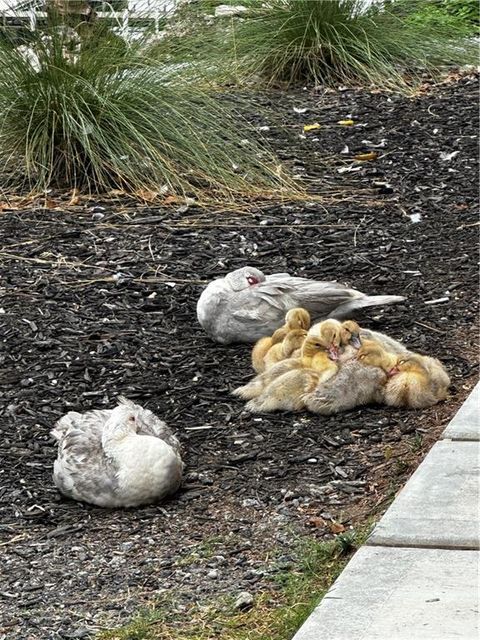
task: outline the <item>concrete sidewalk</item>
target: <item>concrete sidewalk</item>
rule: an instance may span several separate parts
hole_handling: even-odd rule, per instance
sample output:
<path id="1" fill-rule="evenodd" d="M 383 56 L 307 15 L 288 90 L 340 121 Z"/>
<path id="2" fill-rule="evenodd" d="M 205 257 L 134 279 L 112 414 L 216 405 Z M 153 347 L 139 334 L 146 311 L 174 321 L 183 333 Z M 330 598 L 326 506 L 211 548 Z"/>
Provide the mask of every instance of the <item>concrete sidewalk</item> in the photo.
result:
<path id="1" fill-rule="evenodd" d="M 480 384 L 479 382 L 450 424 L 375 528 L 365 545 L 355 555 L 319 605 L 296 634 L 293 640 L 478 640 L 480 596 L 479 583 L 480 561 Z"/>

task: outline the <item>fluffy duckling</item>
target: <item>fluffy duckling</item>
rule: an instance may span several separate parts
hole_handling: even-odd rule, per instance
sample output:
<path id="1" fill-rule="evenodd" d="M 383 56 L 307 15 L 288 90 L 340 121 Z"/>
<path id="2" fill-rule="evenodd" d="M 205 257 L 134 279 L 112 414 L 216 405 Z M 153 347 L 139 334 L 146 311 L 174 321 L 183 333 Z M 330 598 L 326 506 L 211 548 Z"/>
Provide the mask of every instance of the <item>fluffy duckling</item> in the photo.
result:
<path id="1" fill-rule="evenodd" d="M 327 415 L 334 414 L 374 402 L 381 402 L 383 398 L 383 390 L 388 378 L 396 362 L 396 356 L 385 351 L 377 342 L 364 340 L 355 357 L 351 358 L 342 364 L 336 376 L 318 386 L 303 398 L 306 408 L 312 412 Z"/>
<path id="2" fill-rule="evenodd" d="M 181 484 L 183 465 L 180 455 L 180 444 L 164 422 L 160 420 L 150 411 L 124 398 L 120 398 L 120 404 L 112 410 L 90 411 L 85 413 L 69 412 L 58 421 L 51 433 L 58 441 L 58 456 L 54 464 L 54 482 L 60 492 L 71 498 L 108 508 L 136 506 L 156 502 L 175 492 Z"/>
<path id="3" fill-rule="evenodd" d="M 341 337 L 341 325 L 337 320 L 329 319 L 318 324 L 314 333 L 309 332 L 302 346 L 300 360 L 301 358 L 303 368 L 310 368 L 322 372 L 322 380 L 325 380 L 334 375 L 338 369 L 337 361 L 339 356 Z"/>
<path id="4" fill-rule="evenodd" d="M 361 345 L 360 336 L 359 338 L 360 326 L 354 321 L 348 320 L 341 323 L 335 320 L 329 320 L 328 322 L 337 327 L 340 331 L 340 347 L 338 355 L 339 362 L 344 362 L 353 357 L 354 357 L 358 349 Z M 318 323 L 312 327 L 309 333 L 314 334 L 318 334 L 319 329 L 322 325 L 322 323 Z M 294 353 L 292 357 L 299 357 L 300 351 L 298 353 Z"/>
<path id="5" fill-rule="evenodd" d="M 440 400 L 444 400 L 451 382 L 449 375 L 441 362 L 436 358 L 428 356 L 422 356 L 422 361 L 428 371 L 432 385 L 432 389 L 435 396 Z"/>
<path id="6" fill-rule="evenodd" d="M 341 349 L 339 357 L 339 361 L 342 363 L 356 357 L 357 352 L 361 345 L 360 333 L 361 329 L 357 322 L 352 320 L 348 320 L 341 323 Z"/>
<path id="7" fill-rule="evenodd" d="M 368 365 L 382 369 L 388 376 L 393 375 L 397 360 L 396 355 L 385 350 L 381 344 L 374 340 L 363 340 L 361 346 L 356 355 L 356 359 L 364 365 Z"/>
<path id="8" fill-rule="evenodd" d="M 261 373 L 266 369 L 264 359 L 272 348 L 278 346 L 270 358 L 273 363 L 282 359 L 275 360 L 275 357 L 281 353 L 281 347 L 279 346 L 289 332 L 295 330 L 308 330 L 310 327 L 310 315 L 307 310 L 299 307 L 288 310 L 286 315 L 284 325 L 275 331 L 271 337 L 264 337 L 257 341 L 252 351 L 252 364 L 254 369 L 257 373 Z"/>
<path id="9" fill-rule="evenodd" d="M 289 358 L 278 363 L 262 373 L 258 375 L 245 385 L 239 387 L 232 391 L 232 395 L 239 397 L 245 400 L 249 400 L 258 396 L 267 388 L 270 383 L 278 377 L 294 369 L 302 368 L 301 362 L 300 358 Z"/>
<path id="10" fill-rule="evenodd" d="M 382 333 L 367 329 L 362 327 L 360 330 L 360 340 L 373 340 L 380 344 L 385 350 L 391 353 L 402 354 L 410 351 L 400 342 Z"/>
<path id="11" fill-rule="evenodd" d="M 268 352 L 275 346 L 282 343 L 288 332 L 285 326 L 283 326 L 276 330 L 272 336 L 266 336 L 258 340 L 255 344 L 252 351 L 251 357 L 253 369 L 257 373 L 262 373 L 265 369 L 265 364 L 264 359 Z"/>
<path id="12" fill-rule="evenodd" d="M 341 344 L 345 346 L 350 345 L 356 349 L 359 349 L 361 346 L 360 333 L 361 329 L 357 322 L 351 320 L 347 320 L 341 323 Z"/>
<path id="13" fill-rule="evenodd" d="M 269 369 L 277 363 L 292 357 L 295 352 L 300 352 L 308 332 L 303 329 L 295 329 L 288 333 L 281 343 L 278 343 L 272 346 L 264 358 L 264 364 L 265 370 Z"/>
<path id="14" fill-rule="evenodd" d="M 322 377 L 321 373 L 312 369 L 295 369 L 283 374 L 271 382 L 259 396 L 251 399 L 246 405 L 246 410 L 253 413 L 266 413 L 280 410 L 293 412 L 301 410 L 305 408 L 304 398 L 306 394 L 310 394 L 319 384 Z"/>
<path id="15" fill-rule="evenodd" d="M 288 311 L 285 317 L 285 324 L 289 330 L 298 329 L 302 329 L 308 331 L 311 325 L 311 320 L 309 312 L 305 309 L 301 307 L 297 307 Z"/>
<path id="16" fill-rule="evenodd" d="M 438 360 L 416 354 L 408 354 L 398 356 L 391 378 L 385 387 L 384 400 L 387 405 L 397 407 L 425 408 L 432 406 L 441 400 L 445 399 L 450 380 L 442 365 Z"/>
<path id="17" fill-rule="evenodd" d="M 327 320 L 317 326 L 314 335 L 308 333 L 301 348 L 300 357 L 283 360 L 257 376 L 249 383 L 234 390 L 233 395 L 249 400 L 262 394 L 273 380 L 292 370 L 299 369 L 313 369 L 321 373 L 321 381 L 326 380 L 334 375 L 337 371 L 338 367 L 335 361 L 338 357 L 340 341 L 340 322 L 333 320 Z"/>
<path id="18" fill-rule="evenodd" d="M 380 403 L 383 399 L 383 389 L 387 379 L 386 373 L 380 367 L 364 365 L 354 357 L 340 367 L 339 371 L 333 378 L 317 386 L 302 398 L 305 408 L 312 412 L 323 415 L 330 415 L 372 403 Z"/>
<path id="19" fill-rule="evenodd" d="M 396 303 L 405 300 L 400 296 L 370 296 L 335 282 L 321 282 L 299 277 L 293 277 L 286 273 L 267 275 L 253 267 L 247 266 L 236 270 L 208 284 L 197 302 L 197 317 L 200 324 L 213 340 L 225 344 L 236 342 L 254 342 L 264 336 L 273 333 L 282 323 L 285 313 L 293 307 L 304 307 L 317 320 L 331 317 L 344 318 L 352 314 L 355 310 L 372 306 Z"/>

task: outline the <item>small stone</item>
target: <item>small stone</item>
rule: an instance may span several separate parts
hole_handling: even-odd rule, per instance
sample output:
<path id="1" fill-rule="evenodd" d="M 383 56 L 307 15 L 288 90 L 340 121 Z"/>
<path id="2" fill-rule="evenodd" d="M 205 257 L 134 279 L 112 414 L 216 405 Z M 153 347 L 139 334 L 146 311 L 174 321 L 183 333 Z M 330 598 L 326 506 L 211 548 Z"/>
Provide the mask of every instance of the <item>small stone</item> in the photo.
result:
<path id="1" fill-rule="evenodd" d="M 234 604 L 234 608 L 237 610 L 245 610 L 251 608 L 253 604 L 253 595 L 246 591 L 244 592 L 240 592 L 237 597 Z"/>
<path id="2" fill-rule="evenodd" d="M 242 505 L 244 508 L 251 507 L 259 507 L 260 505 L 259 501 L 257 499 L 253 498 L 246 498 L 242 501 Z"/>
<path id="3" fill-rule="evenodd" d="M 216 569 L 212 569 L 207 573 L 207 577 L 213 580 L 217 579 L 219 574 L 218 575 L 218 571 Z"/>

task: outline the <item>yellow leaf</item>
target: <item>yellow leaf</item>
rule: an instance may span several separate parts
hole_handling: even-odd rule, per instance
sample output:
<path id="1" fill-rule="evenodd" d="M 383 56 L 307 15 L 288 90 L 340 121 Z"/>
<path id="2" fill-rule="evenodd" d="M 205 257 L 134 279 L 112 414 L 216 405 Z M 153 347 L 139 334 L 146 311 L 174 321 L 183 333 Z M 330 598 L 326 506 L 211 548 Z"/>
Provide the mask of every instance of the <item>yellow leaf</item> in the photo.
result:
<path id="1" fill-rule="evenodd" d="M 345 527 L 341 524 L 333 520 L 332 521 L 328 523 L 329 528 L 332 533 L 337 534 L 341 533 L 345 531 Z"/>
<path id="2" fill-rule="evenodd" d="M 371 151 L 370 152 L 354 155 L 354 159 L 358 161 L 372 161 L 377 159 L 379 154 L 377 153 L 379 152 Z"/>
<path id="3" fill-rule="evenodd" d="M 162 204 L 166 204 L 167 205 L 172 204 L 176 204 L 180 201 L 179 200 L 178 196 L 171 194 L 172 195 L 168 195 L 162 200 Z"/>
<path id="4" fill-rule="evenodd" d="M 44 204 L 45 205 L 43 205 L 45 209 L 58 209 L 59 207 L 59 203 L 55 200 L 53 198 L 45 197 Z"/>
<path id="5" fill-rule="evenodd" d="M 321 527 L 325 527 L 325 521 L 323 518 L 319 517 L 312 516 L 306 521 L 306 525 L 310 527 L 321 528 Z"/>
<path id="6" fill-rule="evenodd" d="M 307 132 L 321 128 L 321 125 L 318 123 L 313 123 L 315 124 L 308 125 L 304 125 L 303 129 L 305 133 Z"/>
<path id="7" fill-rule="evenodd" d="M 146 202 L 151 202 L 155 201 L 159 194 L 158 192 L 147 189 L 139 189 L 136 193 L 136 195 Z"/>
<path id="8" fill-rule="evenodd" d="M 345 119 L 347 120 L 342 120 L 338 121 L 338 124 L 344 126 L 352 126 L 354 123 L 354 121 L 350 119 Z"/>
<path id="9" fill-rule="evenodd" d="M 387 461 L 391 458 L 393 454 L 393 450 L 391 446 L 389 445 L 387 445 L 384 449 L 384 457 Z"/>

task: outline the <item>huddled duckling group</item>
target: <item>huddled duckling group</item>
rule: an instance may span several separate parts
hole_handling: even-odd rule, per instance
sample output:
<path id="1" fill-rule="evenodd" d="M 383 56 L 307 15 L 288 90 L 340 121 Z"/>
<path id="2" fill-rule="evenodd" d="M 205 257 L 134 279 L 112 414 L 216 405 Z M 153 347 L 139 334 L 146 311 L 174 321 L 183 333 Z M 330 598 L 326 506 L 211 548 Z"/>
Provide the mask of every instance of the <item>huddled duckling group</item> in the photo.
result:
<path id="1" fill-rule="evenodd" d="M 285 324 L 271 336 L 261 338 L 255 345 L 252 352 L 252 365 L 257 374 L 249 383 L 234 390 L 233 394 L 247 400 L 246 409 L 251 412 L 294 411 L 306 410 L 325 415 L 329 415 L 374 402 L 396 407 L 426 408 L 445 398 L 451 380 L 439 360 L 412 352 L 389 336 L 362 328 L 353 319 L 342 322 L 330 318 L 310 326 L 309 312 L 302 308 L 293 308 L 285 315 Z"/>
<path id="2" fill-rule="evenodd" d="M 439 360 L 410 352 L 404 346 L 387 336 L 361 328 L 353 320 L 339 321 L 359 309 L 375 305 L 401 302 L 404 297 L 385 295 L 369 296 L 339 283 L 314 281 L 282 273 L 266 276 L 256 268 L 246 266 L 210 283 L 202 293 L 197 305 L 197 315 L 199 322 L 211 338 L 221 343 L 257 341 L 252 352 L 252 364 L 257 375 L 250 383 L 235 390 L 235 394 L 247 400 L 247 410 L 254 412 L 307 410 L 327 415 L 372 402 L 383 402 L 391 406 L 428 407 L 445 398 L 450 381 Z M 54 466 L 54 483 L 67 497 L 104 507 L 135 506 L 158 501 L 175 492 L 180 487 L 183 468 L 179 443 L 166 424 L 151 412 L 122 397 L 115 409 L 68 413 L 55 424 L 52 434 L 58 442 L 58 456 Z M 311 325 L 311 318 L 321 321 Z"/>

